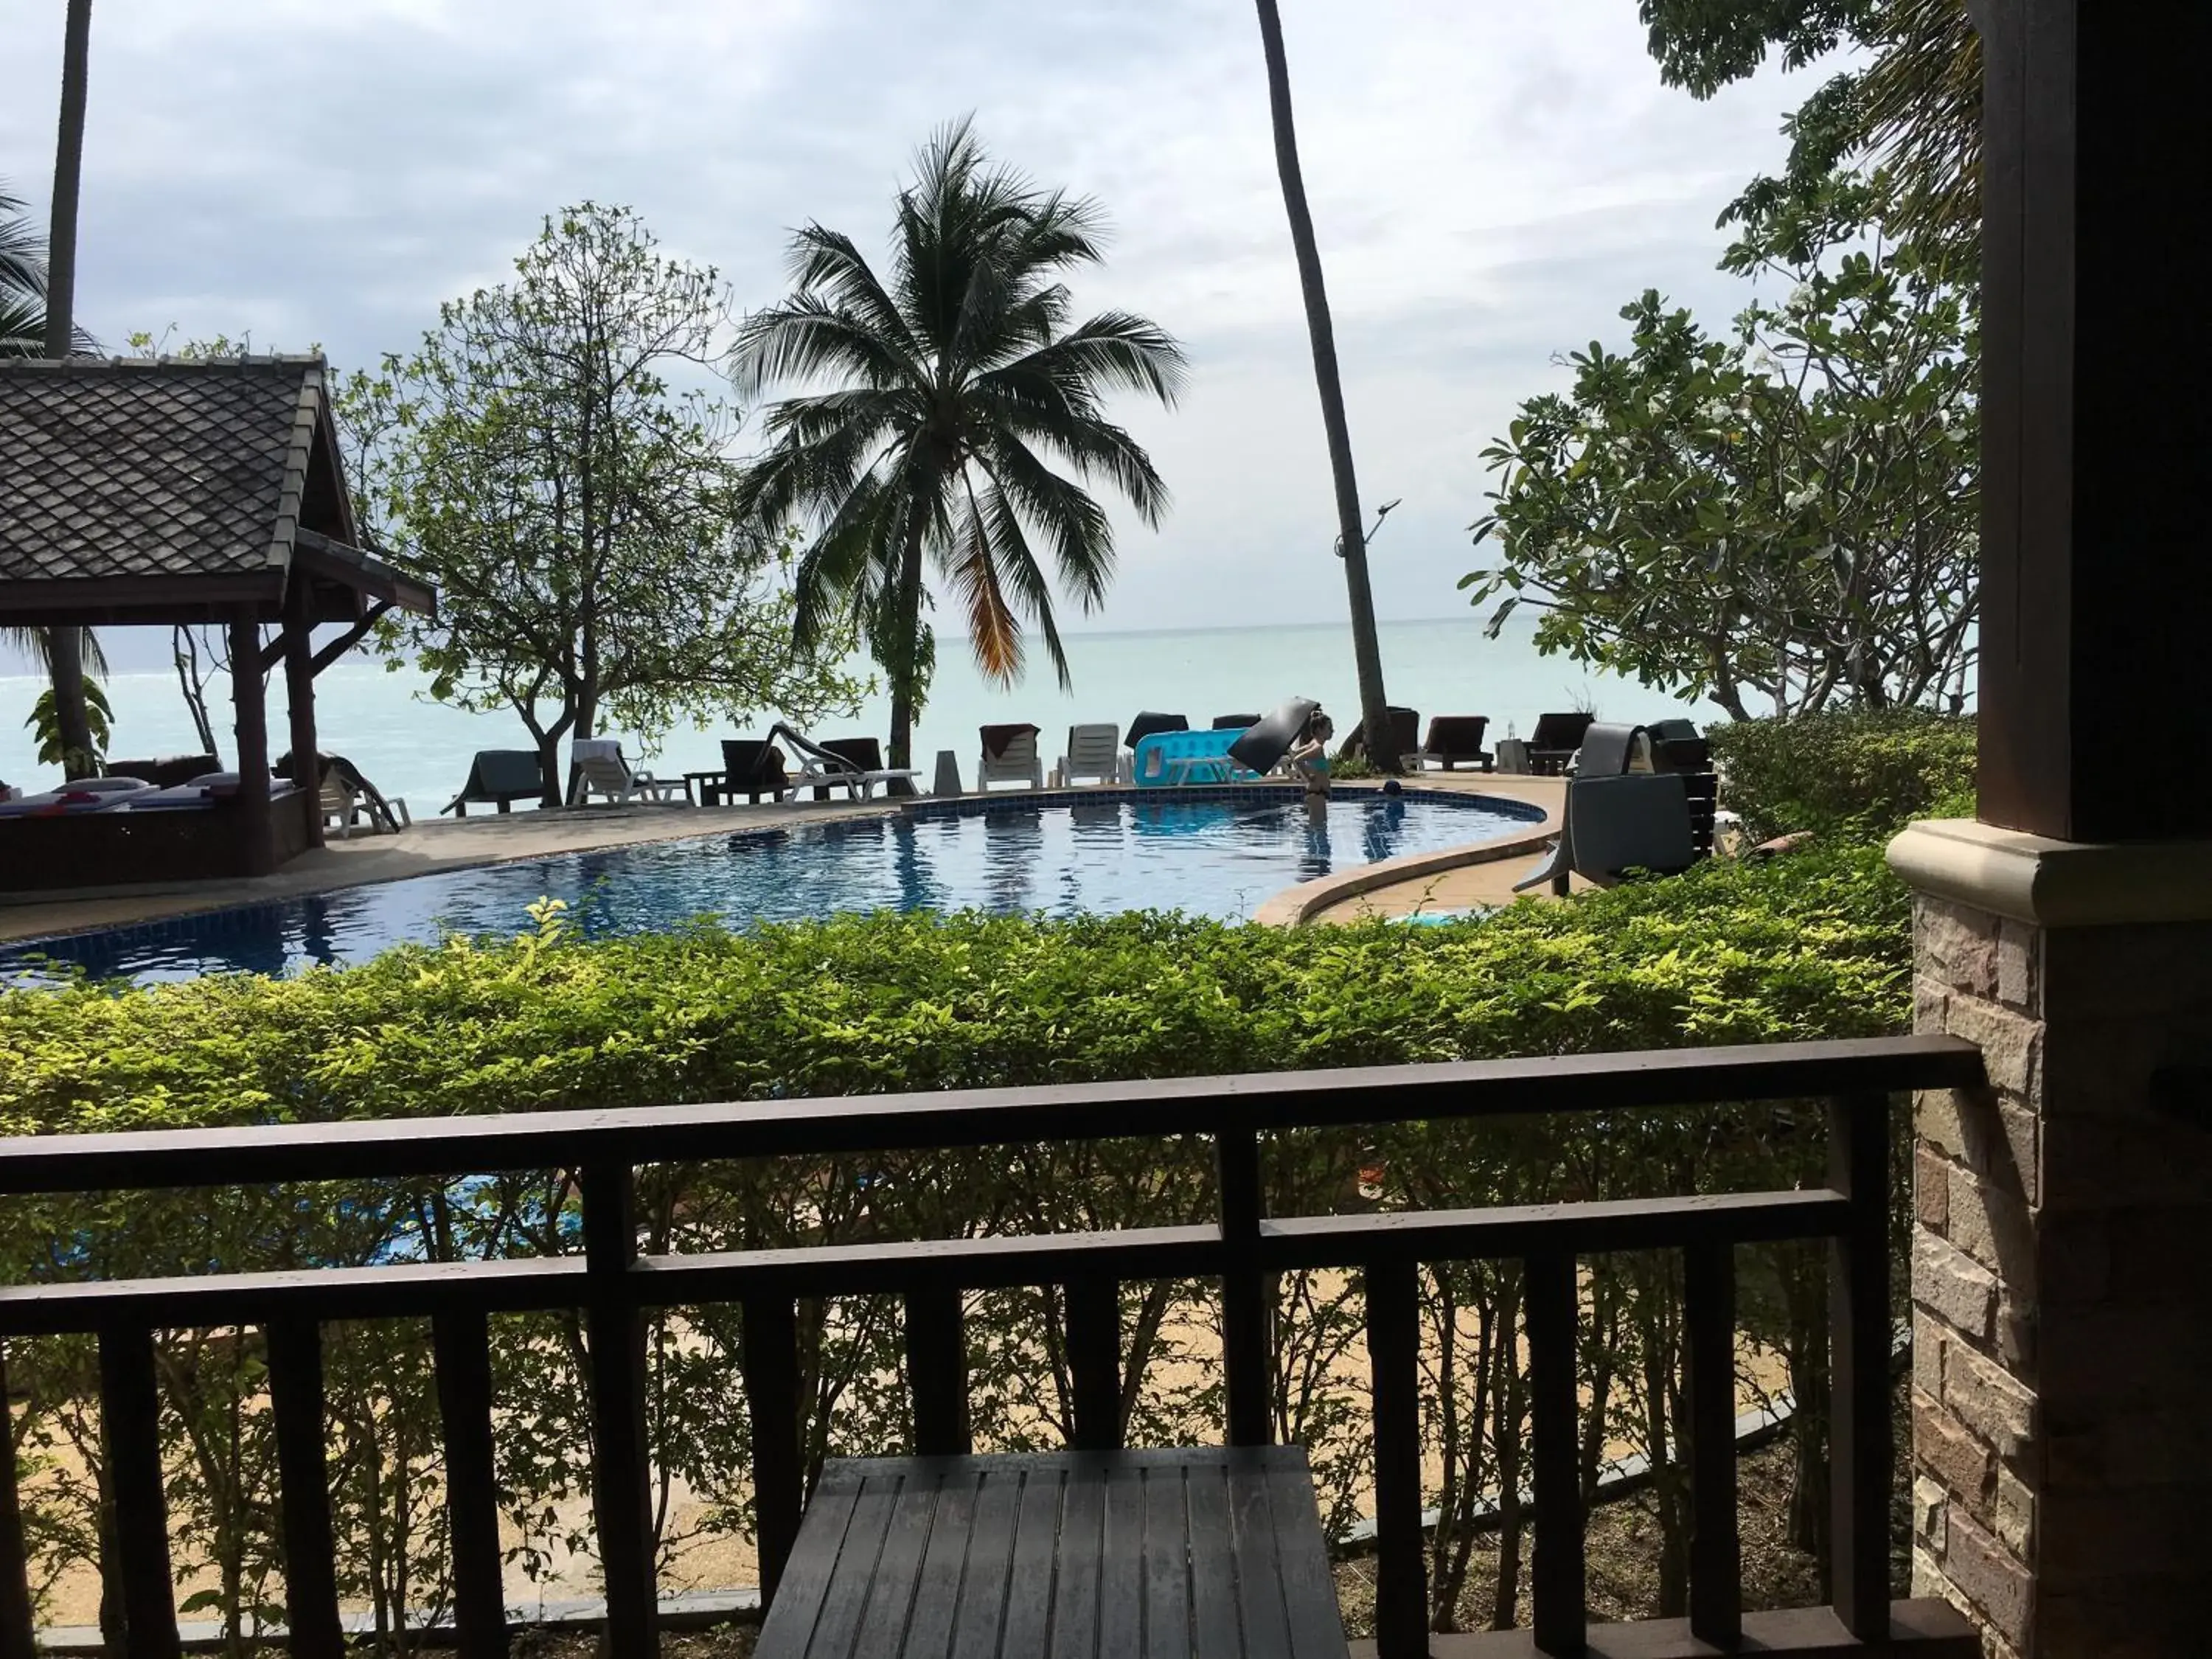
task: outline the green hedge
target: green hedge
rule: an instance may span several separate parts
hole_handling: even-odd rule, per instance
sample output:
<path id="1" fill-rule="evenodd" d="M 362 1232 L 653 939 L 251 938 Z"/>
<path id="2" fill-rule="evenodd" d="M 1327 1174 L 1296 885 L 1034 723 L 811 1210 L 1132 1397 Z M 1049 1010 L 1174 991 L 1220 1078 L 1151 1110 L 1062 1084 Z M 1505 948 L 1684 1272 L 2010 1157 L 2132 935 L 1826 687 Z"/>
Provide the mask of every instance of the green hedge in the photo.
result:
<path id="1" fill-rule="evenodd" d="M 1569 905 L 1525 903 L 1475 925 L 1276 930 L 1138 915 L 1070 921 L 884 915 L 729 933 L 713 928 L 582 944 L 554 918 L 544 938 L 398 949 L 362 965 L 280 981 L 232 975 L 118 992 L 100 986 L 0 995 L 0 1133 L 520 1110 L 632 1103 L 841 1094 L 1778 1039 L 1897 1029 L 1905 1016 L 1905 900 L 1872 848 L 1838 847 L 1770 866 L 1714 863 L 1671 882 L 1625 886 Z"/>
<path id="2" fill-rule="evenodd" d="M 1972 815 L 1977 730 L 1973 719 L 1906 709 L 1870 713 L 1832 713 L 1718 725 L 1709 732 L 1723 778 L 1722 805 L 1741 815 L 1747 835 L 1755 842 L 1800 830 L 1866 839 L 1885 839 L 1915 817 Z"/>
<path id="3" fill-rule="evenodd" d="M 0 1131 L 18 1133 L 810 1096 L 1865 1035 L 1904 1029 L 1909 1005 L 1905 897 L 1872 848 L 1836 843 L 1763 866 L 1711 865 L 1681 878 L 1515 908 L 1478 922 L 1286 930 L 1135 915 L 1069 921 L 892 915 L 585 943 L 554 913 L 523 939 L 398 950 L 362 966 L 276 981 L 234 975 L 147 988 L 0 993 Z M 1194 1221 L 1213 1213 L 1207 1147 L 1181 1139 L 805 1160 L 752 1160 L 644 1172 L 639 1198 L 651 1250 L 711 1250 Z M 574 1248 L 574 1188 L 564 1171 L 519 1171 L 478 1182 L 398 1182 L 15 1200 L 0 1212 L 0 1272 L 15 1281 L 552 1253 Z M 1268 1155 L 1271 1212 L 1327 1213 L 1379 1171 L 1384 1202 L 1448 1207 L 1798 1183 L 1816 1176 L 1818 1151 L 1788 1110 L 1483 1121 L 1276 1137 Z M 356 1602 L 434 1606 L 447 1594 L 430 1341 L 417 1323 L 330 1328 L 326 1360 L 341 1589 Z M 175 1332 L 163 1338 L 171 1526 L 180 1564 L 220 1583 L 197 1602 L 234 1628 L 279 1601 L 271 1441 L 257 1339 Z M 573 1311 L 495 1320 L 501 1501 L 526 1565 L 558 1558 L 561 1505 L 586 1490 L 586 1338 Z M 708 1306 L 653 1319 L 649 1375 L 657 1467 L 707 1502 L 706 1528 L 748 1529 L 750 1435 L 735 1378 L 739 1313 Z M 76 1338 L 9 1344 L 32 1549 L 42 1571 L 106 1556 L 99 1484 L 64 1472 L 101 1464 L 94 1346 Z M 1330 1518 L 1341 1523 L 1371 1478 L 1372 1441 L 1359 1385 L 1342 1374 L 1363 1316 L 1356 1275 L 1288 1274 L 1278 1308 L 1277 1432 L 1310 1446 Z M 894 1449 L 908 1440 L 896 1304 L 859 1299 L 799 1308 L 807 1455 Z M 1071 1410 L 1051 1286 L 971 1297 L 967 1328 L 976 1435 L 986 1446 L 1056 1444 Z M 1149 1383 L 1130 1408 L 1139 1443 L 1218 1433 L 1220 1382 L 1201 1334 L 1218 1319 L 1212 1286 L 1133 1284 L 1123 1291 L 1124 1355 Z M 1608 1439 L 1644 1445 L 1651 1425 L 1608 1379 L 1680 1370 L 1678 1287 L 1671 1257 L 1594 1259 L 1583 1386 L 1607 1404 Z M 1510 1341 L 1443 1381 L 1464 1408 L 1425 1429 L 1462 1506 L 1521 1463 L 1523 1421 Z M 1744 1281 L 1745 1327 L 1818 1364 L 1820 1261 L 1802 1252 Z M 1516 1317 L 1514 1269 L 1473 1262 L 1437 1267 L 1424 1305 L 1435 1337 Z M 1678 1543 L 1687 1510 L 1661 1515 Z"/>

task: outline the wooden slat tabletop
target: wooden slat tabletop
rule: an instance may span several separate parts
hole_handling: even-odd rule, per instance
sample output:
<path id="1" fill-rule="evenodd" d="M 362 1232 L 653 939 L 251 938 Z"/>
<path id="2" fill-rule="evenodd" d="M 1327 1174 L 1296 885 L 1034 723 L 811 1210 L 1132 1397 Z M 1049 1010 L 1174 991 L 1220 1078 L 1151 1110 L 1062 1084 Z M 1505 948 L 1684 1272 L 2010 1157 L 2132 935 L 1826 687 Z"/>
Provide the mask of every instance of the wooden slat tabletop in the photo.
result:
<path id="1" fill-rule="evenodd" d="M 1347 1656 L 1305 1455 L 1297 1446 L 834 1461 L 826 1465 L 757 1650 L 757 1659 L 1342 1659 Z"/>

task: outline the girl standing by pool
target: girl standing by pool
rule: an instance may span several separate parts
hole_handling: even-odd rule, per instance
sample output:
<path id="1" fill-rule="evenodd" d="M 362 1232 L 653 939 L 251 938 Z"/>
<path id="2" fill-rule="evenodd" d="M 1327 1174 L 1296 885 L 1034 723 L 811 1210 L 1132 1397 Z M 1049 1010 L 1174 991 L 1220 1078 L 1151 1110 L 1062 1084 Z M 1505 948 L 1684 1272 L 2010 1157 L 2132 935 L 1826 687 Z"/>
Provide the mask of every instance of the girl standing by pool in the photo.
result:
<path id="1" fill-rule="evenodd" d="M 1323 710 L 1316 707 L 1285 759 L 1303 781 L 1309 817 L 1322 817 L 1326 812 L 1331 786 L 1327 744 L 1335 731 L 1332 721 Z"/>

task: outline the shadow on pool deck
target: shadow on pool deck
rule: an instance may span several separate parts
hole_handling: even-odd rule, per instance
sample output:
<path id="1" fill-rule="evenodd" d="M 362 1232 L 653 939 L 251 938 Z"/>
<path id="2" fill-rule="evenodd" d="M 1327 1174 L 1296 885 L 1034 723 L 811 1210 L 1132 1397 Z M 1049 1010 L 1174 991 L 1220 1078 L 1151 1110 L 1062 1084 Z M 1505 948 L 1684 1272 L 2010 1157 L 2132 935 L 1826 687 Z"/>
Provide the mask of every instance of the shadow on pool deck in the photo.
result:
<path id="1" fill-rule="evenodd" d="M 356 836 L 304 854 L 270 877 L 42 892 L 17 899 L 0 892 L 0 943 L 166 919 L 204 911 L 568 852 L 685 838 L 746 827 L 875 816 L 898 809 L 898 802 L 744 805 L 711 808 L 647 805 L 565 808 L 421 822 L 396 836 Z M 1528 801 L 1556 812 L 1559 780 L 1431 771 L 1419 777 L 1419 786 Z M 1047 799 L 1080 798 L 1093 789 L 1048 792 Z"/>

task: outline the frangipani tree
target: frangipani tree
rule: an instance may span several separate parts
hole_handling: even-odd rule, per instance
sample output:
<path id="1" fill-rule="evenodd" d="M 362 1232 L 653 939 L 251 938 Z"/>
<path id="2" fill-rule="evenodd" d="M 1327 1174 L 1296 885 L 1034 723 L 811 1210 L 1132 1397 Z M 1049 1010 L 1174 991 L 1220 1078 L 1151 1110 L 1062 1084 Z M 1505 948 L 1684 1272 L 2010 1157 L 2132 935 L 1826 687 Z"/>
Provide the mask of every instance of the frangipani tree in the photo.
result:
<path id="1" fill-rule="evenodd" d="M 1678 696 L 1711 699 L 1739 718 L 1841 707 L 1962 706 L 1977 647 L 1978 438 L 1974 318 L 1967 298 L 1912 249 L 1865 238 L 1873 186 L 1840 179 L 1818 210 L 1762 221 L 1723 264 L 1787 281 L 1784 298 L 1752 304 L 1721 338 L 1650 289 L 1621 312 L 1632 331 L 1626 353 L 1595 342 L 1571 356 L 1572 390 L 1523 402 L 1505 437 L 1483 452 L 1502 479 L 1474 532 L 1498 556 L 1462 580 L 1496 630 L 1519 605 L 1538 610 L 1537 644 Z"/>

